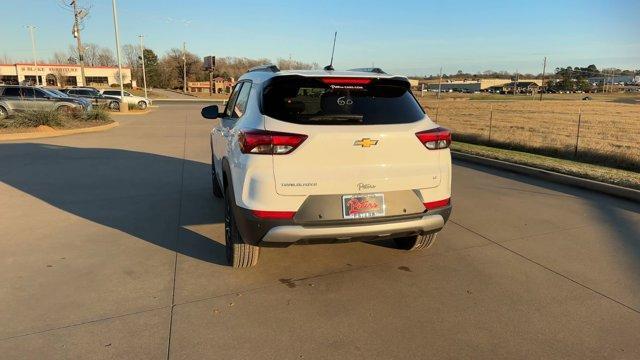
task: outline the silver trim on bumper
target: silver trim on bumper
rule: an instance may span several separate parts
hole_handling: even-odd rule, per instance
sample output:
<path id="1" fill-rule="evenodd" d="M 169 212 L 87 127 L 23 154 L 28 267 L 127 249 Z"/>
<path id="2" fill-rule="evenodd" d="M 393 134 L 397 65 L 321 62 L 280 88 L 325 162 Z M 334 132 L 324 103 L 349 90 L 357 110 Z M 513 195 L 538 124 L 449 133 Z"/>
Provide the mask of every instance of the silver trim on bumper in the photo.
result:
<path id="1" fill-rule="evenodd" d="M 440 215 L 426 215 L 417 219 L 389 222 L 368 224 L 354 225 L 316 226 L 306 226 L 292 225 L 278 226 L 271 229 L 265 235 L 262 240 L 264 242 L 287 243 L 293 243 L 300 240 L 309 239 L 327 238 L 346 239 L 355 237 L 372 236 L 385 236 L 397 233 L 416 231 L 428 232 L 438 230 L 444 227 L 444 218 Z"/>

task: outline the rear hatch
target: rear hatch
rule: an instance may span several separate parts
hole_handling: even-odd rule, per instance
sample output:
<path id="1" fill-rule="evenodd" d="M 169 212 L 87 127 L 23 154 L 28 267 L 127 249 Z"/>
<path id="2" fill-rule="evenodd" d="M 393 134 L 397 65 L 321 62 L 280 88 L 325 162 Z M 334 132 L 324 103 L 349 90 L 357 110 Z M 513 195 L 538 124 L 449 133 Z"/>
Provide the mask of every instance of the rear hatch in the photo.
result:
<path id="1" fill-rule="evenodd" d="M 417 138 L 416 133 L 434 127 L 411 94 L 407 80 L 403 78 L 383 78 L 329 77 L 317 78 L 298 76 L 282 76 L 273 78 L 264 88 L 262 105 L 265 116 L 265 130 L 306 135 L 306 140 L 290 153 L 272 156 L 276 190 L 280 195 L 312 195 L 373 193 L 400 190 L 423 189 L 439 186 L 441 180 L 439 161 L 440 151 L 429 151 Z"/>

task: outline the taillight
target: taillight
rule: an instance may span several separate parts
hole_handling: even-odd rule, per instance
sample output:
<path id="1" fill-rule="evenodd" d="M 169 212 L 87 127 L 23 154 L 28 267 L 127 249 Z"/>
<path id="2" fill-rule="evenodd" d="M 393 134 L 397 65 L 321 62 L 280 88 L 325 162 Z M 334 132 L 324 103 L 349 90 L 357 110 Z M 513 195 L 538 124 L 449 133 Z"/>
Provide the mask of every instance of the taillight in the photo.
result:
<path id="1" fill-rule="evenodd" d="M 263 219 L 291 219 L 295 216 L 295 212 L 287 211 L 270 211 L 256 210 L 252 210 L 252 214 L 257 217 Z"/>
<path id="2" fill-rule="evenodd" d="M 325 84 L 330 85 L 365 85 L 369 84 L 372 80 L 371 78 L 352 78 L 348 77 L 344 78 L 334 77 L 327 77 L 321 79 Z"/>
<path id="3" fill-rule="evenodd" d="M 251 154 L 261 154 L 276 155 L 287 154 L 291 152 L 307 139 L 307 135 L 261 130 L 248 130 L 246 131 L 241 131 L 238 136 L 238 141 L 240 146 L 240 150 L 244 153 Z"/>
<path id="4" fill-rule="evenodd" d="M 446 199 L 423 203 L 425 207 L 427 210 L 431 210 L 447 206 L 450 204 L 450 197 Z"/>
<path id="5" fill-rule="evenodd" d="M 426 148 L 430 150 L 441 149 L 448 148 L 451 143 L 451 131 L 445 128 L 439 127 L 432 129 L 423 131 L 416 133 L 416 135 Z"/>

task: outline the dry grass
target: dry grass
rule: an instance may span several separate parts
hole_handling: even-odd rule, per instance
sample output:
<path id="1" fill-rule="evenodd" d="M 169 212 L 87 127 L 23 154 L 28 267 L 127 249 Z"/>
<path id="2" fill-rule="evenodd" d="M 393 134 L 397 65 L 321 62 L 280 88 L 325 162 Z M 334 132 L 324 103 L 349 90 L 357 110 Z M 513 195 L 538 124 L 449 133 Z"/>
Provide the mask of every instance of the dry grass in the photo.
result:
<path id="1" fill-rule="evenodd" d="M 454 151 L 496 159 L 570 175 L 640 190 L 640 173 L 591 164 L 527 153 L 459 142 L 454 142 L 451 147 Z"/>
<path id="2" fill-rule="evenodd" d="M 507 101 L 436 100 L 427 98 L 418 98 L 431 118 L 438 123 L 453 130 L 454 139 L 475 143 L 517 149 L 639 171 L 640 167 L 640 105 L 625 104 L 613 102 L 595 101 Z"/>

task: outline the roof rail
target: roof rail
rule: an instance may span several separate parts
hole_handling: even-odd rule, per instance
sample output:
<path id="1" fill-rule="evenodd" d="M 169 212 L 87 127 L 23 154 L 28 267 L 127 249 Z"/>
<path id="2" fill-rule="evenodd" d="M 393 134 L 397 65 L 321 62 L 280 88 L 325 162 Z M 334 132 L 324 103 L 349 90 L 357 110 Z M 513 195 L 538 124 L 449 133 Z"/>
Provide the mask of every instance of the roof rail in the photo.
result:
<path id="1" fill-rule="evenodd" d="M 279 72 L 280 70 L 276 65 L 270 64 L 265 64 L 263 65 L 257 66 L 249 69 L 248 72 L 255 72 L 259 71 L 270 72 Z"/>
<path id="2" fill-rule="evenodd" d="M 348 70 L 348 71 L 367 72 L 382 74 L 387 74 L 380 68 L 376 67 L 372 67 L 370 68 L 357 68 Z"/>

